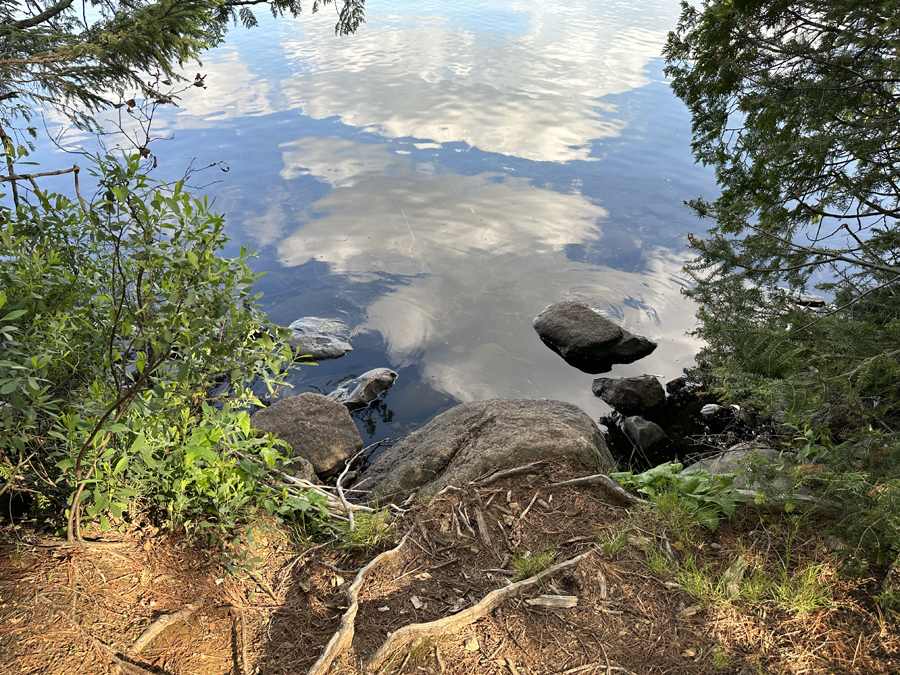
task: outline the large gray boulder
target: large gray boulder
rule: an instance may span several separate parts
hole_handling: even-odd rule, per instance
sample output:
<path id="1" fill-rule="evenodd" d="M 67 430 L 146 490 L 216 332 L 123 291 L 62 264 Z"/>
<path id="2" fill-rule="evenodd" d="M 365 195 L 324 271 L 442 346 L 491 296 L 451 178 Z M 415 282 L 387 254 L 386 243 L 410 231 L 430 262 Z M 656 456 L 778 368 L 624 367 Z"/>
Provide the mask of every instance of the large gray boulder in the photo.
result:
<path id="1" fill-rule="evenodd" d="M 363 442 L 354 422 L 345 406 L 317 393 L 305 393 L 282 399 L 252 415 L 251 424 L 261 431 L 274 433 L 291 446 L 291 457 L 303 457 L 311 463 L 316 474 L 327 475 L 343 468 L 345 460 L 353 456 L 362 448 Z"/>
<path id="2" fill-rule="evenodd" d="M 339 320 L 314 317 L 305 317 L 292 322 L 289 326 L 292 332 L 289 342 L 296 354 L 318 360 L 337 358 L 352 350 L 352 346 L 348 342 L 350 331 L 349 327 Z"/>
<path id="3" fill-rule="evenodd" d="M 533 326 L 543 342 L 558 353 L 571 365 L 585 372 L 593 374 L 608 372 L 614 364 L 633 362 L 653 352 L 658 344 L 651 339 L 630 333 L 602 315 L 596 310 L 583 303 L 569 300 L 549 306 L 534 319 Z"/>
<path id="4" fill-rule="evenodd" d="M 376 400 L 380 395 L 394 384 L 398 376 L 396 372 L 386 368 L 376 368 L 343 383 L 336 389 L 328 394 L 328 398 L 344 405 L 351 411 L 366 407 Z"/>
<path id="5" fill-rule="evenodd" d="M 424 493 L 433 494 L 447 485 L 462 486 L 493 468 L 510 468 L 541 459 L 563 457 L 583 464 L 593 471 L 613 468 L 615 463 L 595 423 L 583 410 L 569 403 L 543 399 L 494 399 L 459 405 L 440 415 L 378 456 L 359 478 L 366 481 L 360 488 L 373 491 L 376 499 L 392 499 L 426 485 Z"/>
<path id="6" fill-rule="evenodd" d="M 665 391 L 657 378 L 651 375 L 644 375 L 635 377 L 615 379 L 609 378 L 596 378 L 592 385 L 592 391 L 594 395 L 599 397 L 620 413 L 627 416 L 639 414 L 659 407 L 665 403 L 666 397 Z"/>

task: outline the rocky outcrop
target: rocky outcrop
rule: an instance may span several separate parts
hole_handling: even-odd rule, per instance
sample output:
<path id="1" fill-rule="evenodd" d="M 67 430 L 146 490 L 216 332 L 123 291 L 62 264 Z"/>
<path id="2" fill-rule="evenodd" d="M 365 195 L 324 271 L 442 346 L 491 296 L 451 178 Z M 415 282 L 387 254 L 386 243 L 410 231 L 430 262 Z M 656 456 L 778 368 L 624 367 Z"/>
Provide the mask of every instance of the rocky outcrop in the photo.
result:
<path id="1" fill-rule="evenodd" d="M 376 368 L 343 383 L 336 389 L 328 394 L 328 398 L 344 405 L 351 411 L 366 407 L 378 398 L 381 394 L 392 386 L 398 377 L 397 373 L 387 368 Z"/>
<path id="2" fill-rule="evenodd" d="M 362 447 L 362 439 L 346 407 L 322 395 L 313 393 L 305 393 L 282 399 L 252 415 L 251 424 L 261 431 L 275 433 L 292 447 L 291 457 L 303 457 L 311 463 L 316 474 L 327 475 L 343 468 L 345 460 L 356 454 Z"/>
<path id="3" fill-rule="evenodd" d="M 665 391 L 657 379 L 649 374 L 635 377 L 617 379 L 607 378 L 596 378 L 592 385 L 592 391 L 594 395 L 599 397 L 620 413 L 627 416 L 639 414 L 657 408 L 665 403 L 666 397 Z"/>
<path id="4" fill-rule="evenodd" d="M 338 320 L 313 317 L 304 317 L 293 322 L 289 326 L 292 331 L 289 344 L 299 356 L 307 356 L 312 359 L 320 360 L 337 358 L 353 350 L 348 340 L 350 331 L 347 325 Z"/>
<path id="5" fill-rule="evenodd" d="M 623 431 L 632 443 L 644 453 L 654 450 L 665 443 L 669 442 L 669 438 L 663 429 L 658 425 L 639 416 L 633 416 L 626 418 L 623 427 Z"/>
<path id="6" fill-rule="evenodd" d="M 373 491 L 378 499 L 392 499 L 426 485 L 424 492 L 435 493 L 447 485 L 460 486 L 495 468 L 508 468 L 545 458 L 563 457 L 584 464 L 591 470 L 604 470 L 616 466 L 597 426 L 585 412 L 571 404 L 554 400 L 508 399 L 493 399 L 459 405 L 442 414 L 379 455 L 359 477 L 366 482 L 360 487 Z"/>
<path id="7" fill-rule="evenodd" d="M 585 304 L 575 301 L 565 301 L 548 307 L 534 319 L 533 326 L 543 342 L 562 356 L 566 362 L 584 372 L 595 374 L 608 372 L 614 364 L 633 362 L 653 352 L 657 345 L 652 339 L 630 333 Z"/>

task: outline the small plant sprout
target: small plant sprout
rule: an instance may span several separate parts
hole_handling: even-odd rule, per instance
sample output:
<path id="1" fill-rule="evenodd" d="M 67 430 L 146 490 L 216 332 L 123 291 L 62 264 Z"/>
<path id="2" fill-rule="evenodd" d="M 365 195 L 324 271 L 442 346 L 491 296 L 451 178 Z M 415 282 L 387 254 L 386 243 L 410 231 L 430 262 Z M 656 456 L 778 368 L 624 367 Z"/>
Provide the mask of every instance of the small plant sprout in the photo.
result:
<path id="1" fill-rule="evenodd" d="M 514 580 L 518 581 L 529 578 L 545 570 L 551 566 L 556 557 L 556 552 L 548 547 L 542 546 L 533 551 L 517 551 L 512 560 L 513 569 L 515 570 Z"/>

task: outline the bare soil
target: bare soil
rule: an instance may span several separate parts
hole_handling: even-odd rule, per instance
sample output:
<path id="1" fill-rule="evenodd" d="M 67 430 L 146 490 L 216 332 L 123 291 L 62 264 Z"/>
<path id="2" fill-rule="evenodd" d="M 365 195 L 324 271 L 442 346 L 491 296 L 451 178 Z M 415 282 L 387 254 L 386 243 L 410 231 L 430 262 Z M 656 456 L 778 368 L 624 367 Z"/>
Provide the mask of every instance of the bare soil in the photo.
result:
<path id="1" fill-rule="evenodd" d="M 361 581 L 352 642 L 323 672 L 357 675 L 385 640 L 403 626 L 463 615 L 493 591 L 513 582 L 515 560 L 546 549 L 558 564 L 587 553 L 574 567 L 542 579 L 472 622 L 404 644 L 376 672 L 499 675 L 786 673 L 900 674 L 900 616 L 882 612 L 872 599 L 884 571 L 873 571 L 871 579 L 841 579 L 821 537 L 822 523 L 807 521 L 789 542 L 781 523 L 748 513 L 723 524 L 715 533 L 699 532 L 689 544 L 673 541 L 673 571 L 686 544 L 708 567 L 712 579 L 719 578 L 737 557 L 787 561 L 789 569 L 813 563 L 822 564 L 819 580 L 831 595 L 826 607 L 811 611 L 788 611 L 769 601 L 705 603 L 679 587 L 672 572 L 659 577 L 647 567 L 648 550 L 660 550 L 661 532 L 652 514 L 615 505 L 597 488 L 547 488 L 552 483 L 579 475 L 563 465 L 549 465 L 534 473 L 442 495 L 432 503 L 415 503 L 372 548 L 350 550 L 329 541 L 299 543 L 287 529 L 268 524 L 255 529 L 248 570 L 226 573 L 220 555 L 187 543 L 182 536 L 146 526 L 132 528 L 117 548 L 67 548 L 19 526 L 0 532 L 0 673 L 194 674 L 307 673 L 339 627 L 348 605 L 347 591 L 362 566 L 407 536 L 397 554 L 370 570 Z M 140 652 L 132 647 L 151 623 L 188 607 L 188 617 L 171 622 Z M 528 602 L 541 595 L 574 597 L 574 607 L 546 607 Z M 622 550 L 609 544 L 624 530 Z"/>

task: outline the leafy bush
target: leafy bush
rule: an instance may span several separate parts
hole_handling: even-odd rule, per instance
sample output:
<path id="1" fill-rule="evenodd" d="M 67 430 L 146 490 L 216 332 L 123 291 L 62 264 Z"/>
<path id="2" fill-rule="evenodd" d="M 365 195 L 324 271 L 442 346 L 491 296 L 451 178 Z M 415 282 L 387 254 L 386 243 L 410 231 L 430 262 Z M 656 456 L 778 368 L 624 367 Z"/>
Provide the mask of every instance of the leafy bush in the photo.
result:
<path id="1" fill-rule="evenodd" d="M 206 200 L 186 194 L 181 183 L 165 186 L 139 173 L 139 156 L 119 160 L 99 157 L 94 170 L 101 188 L 93 202 L 38 192 L 16 210 L 0 205 L 0 466 L 13 487 L 38 491 L 43 505 L 67 504 L 69 538 L 78 537 L 82 514 L 106 529 L 137 505 L 158 504 L 173 522 L 193 521 L 198 527 L 228 532 L 245 506 L 262 505 L 283 515 L 312 506 L 307 499 L 274 493 L 257 480 L 264 467 L 240 456 L 256 458 L 271 467 L 282 455 L 283 442 L 259 435 L 250 427 L 247 407 L 259 402 L 248 386 L 254 380 L 275 391 L 293 359 L 282 330 L 270 324 L 257 309 L 247 249 L 235 258 L 219 257 L 226 240 L 223 220 Z"/>
<path id="2" fill-rule="evenodd" d="M 714 531 L 718 526 L 722 515 L 729 517 L 734 513 L 737 503 L 747 501 L 744 496 L 730 487 L 736 474 L 712 475 L 700 469 L 687 474 L 681 474 L 683 467 L 679 462 L 668 462 L 636 475 L 631 472 L 614 473 L 610 476 L 620 482 L 624 487 L 636 490 L 650 497 L 651 501 L 658 502 L 671 495 L 675 495 L 677 508 L 709 529 Z"/>

